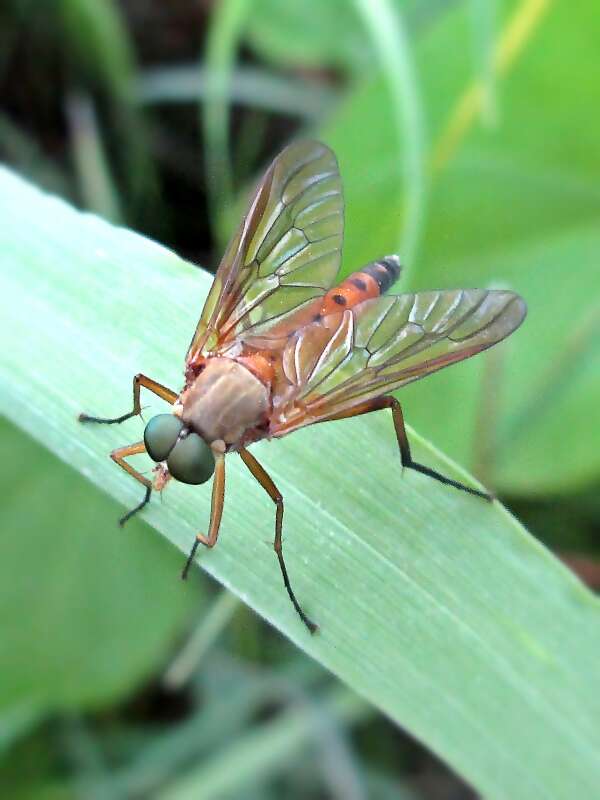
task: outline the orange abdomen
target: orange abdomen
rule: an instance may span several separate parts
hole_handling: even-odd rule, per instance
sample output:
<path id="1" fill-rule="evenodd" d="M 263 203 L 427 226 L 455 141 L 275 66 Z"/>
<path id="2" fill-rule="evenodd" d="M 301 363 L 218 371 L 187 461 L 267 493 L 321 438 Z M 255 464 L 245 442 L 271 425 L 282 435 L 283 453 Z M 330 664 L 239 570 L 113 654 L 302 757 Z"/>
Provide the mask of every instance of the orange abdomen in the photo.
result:
<path id="1" fill-rule="evenodd" d="M 386 292 L 397 279 L 400 273 L 401 267 L 397 256 L 389 256 L 377 261 L 372 262 L 358 271 L 353 273 L 339 285 L 329 290 L 321 300 L 320 314 L 324 316 L 346 308 L 350 308 L 366 300 L 375 298 Z"/>
<path id="2" fill-rule="evenodd" d="M 246 340 L 242 353 L 235 358 L 267 386 L 278 379 L 278 363 L 287 338 L 312 323 L 319 323 L 324 317 L 353 307 L 367 300 L 375 298 L 386 292 L 398 278 L 401 268 L 398 256 L 388 256 L 371 263 L 352 274 L 338 285 L 332 288 L 271 328 L 265 336 L 260 335 Z"/>

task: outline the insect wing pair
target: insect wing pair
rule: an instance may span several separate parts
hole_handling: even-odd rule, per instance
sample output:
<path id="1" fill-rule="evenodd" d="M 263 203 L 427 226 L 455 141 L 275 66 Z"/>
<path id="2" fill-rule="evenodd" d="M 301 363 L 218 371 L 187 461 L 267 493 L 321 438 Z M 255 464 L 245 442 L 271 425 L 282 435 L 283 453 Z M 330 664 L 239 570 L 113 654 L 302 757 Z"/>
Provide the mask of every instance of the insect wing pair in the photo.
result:
<path id="1" fill-rule="evenodd" d="M 527 309 L 521 297 L 508 291 L 474 289 L 433 291 L 395 295 L 385 294 L 401 273 L 399 258 L 391 256 L 375 261 L 336 285 L 343 239 L 343 194 L 335 155 L 322 143 L 307 141 L 291 144 L 275 159 L 259 184 L 249 208 L 221 261 L 185 359 L 185 386 L 179 394 L 142 375 L 135 376 L 133 410 L 114 420 L 80 415 L 84 422 L 117 423 L 140 413 L 140 390 L 142 385 L 173 405 L 173 413 L 156 416 L 146 427 L 144 441 L 113 451 L 111 458 L 146 487 L 143 501 L 122 519 L 122 523 L 148 503 L 153 489 L 161 490 L 172 477 L 187 483 L 203 483 L 214 473 L 210 522 L 207 535 L 198 534 L 183 572 L 185 576 L 200 543 L 212 548 L 217 540 L 224 500 L 226 453 L 236 450 L 276 505 L 275 549 L 289 598 L 311 633 L 317 627 L 303 611 L 292 590 L 282 551 L 283 498 L 271 478 L 247 448 L 258 439 L 280 437 L 306 425 L 354 416 L 386 408 L 392 411 L 402 464 L 454 487 L 485 497 L 489 495 L 446 477 L 412 459 L 400 405 L 390 393 L 415 380 L 491 347 L 514 331 L 523 320 Z M 146 451 L 157 462 L 152 482 L 128 464 L 127 457 Z"/>

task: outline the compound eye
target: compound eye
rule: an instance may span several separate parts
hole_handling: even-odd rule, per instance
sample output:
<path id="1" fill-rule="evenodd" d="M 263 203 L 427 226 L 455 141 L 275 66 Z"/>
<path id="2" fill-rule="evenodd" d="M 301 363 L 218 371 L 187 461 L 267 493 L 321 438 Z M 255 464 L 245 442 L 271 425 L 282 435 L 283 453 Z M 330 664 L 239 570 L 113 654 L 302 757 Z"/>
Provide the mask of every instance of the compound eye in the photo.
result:
<path id="1" fill-rule="evenodd" d="M 144 442 L 148 455 L 156 462 L 164 461 L 176 444 L 179 435 L 183 427 L 183 423 L 179 418 L 172 414 L 161 414 L 152 418 L 146 426 L 144 433 Z"/>
<path id="2" fill-rule="evenodd" d="M 196 485 L 201 484 L 209 480 L 213 474 L 215 467 L 214 456 L 211 449 L 197 433 L 190 433 L 185 438 L 178 440 L 167 459 L 167 466 L 170 473 L 174 478 L 184 483 Z"/>

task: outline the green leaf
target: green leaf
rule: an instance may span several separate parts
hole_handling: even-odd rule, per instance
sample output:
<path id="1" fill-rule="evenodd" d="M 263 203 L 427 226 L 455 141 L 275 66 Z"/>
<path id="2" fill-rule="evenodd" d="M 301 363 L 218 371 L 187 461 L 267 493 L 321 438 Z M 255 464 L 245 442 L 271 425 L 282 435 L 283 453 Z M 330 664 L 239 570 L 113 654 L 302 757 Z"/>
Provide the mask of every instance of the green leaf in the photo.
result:
<path id="1" fill-rule="evenodd" d="M 450 372 L 434 377 L 428 387 L 413 385 L 403 394 L 412 421 L 431 432 L 436 441 L 447 441 L 463 463 L 469 463 L 477 451 L 471 437 L 481 435 L 474 423 L 470 429 L 459 419 L 461 414 L 481 415 L 478 405 L 487 380 L 492 391 L 498 392 L 494 409 L 481 420 L 494 429 L 486 434 L 491 452 L 485 456 L 493 461 L 493 482 L 515 495 L 528 496 L 542 492 L 574 490 L 591 482 L 600 474 L 600 463 L 594 440 L 600 402 L 600 314 L 591 289 L 595 282 L 596 254 L 600 252 L 600 233 L 596 226 L 583 224 L 501 248 L 486 257 L 486 275 L 483 279 L 480 255 L 447 263 L 430 282 L 438 286 L 444 273 L 454 285 L 460 273 L 464 285 L 500 281 L 516 288 L 528 301 L 529 315 L 522 329 L 496 352 L 487 353 L 487 361 L 465 365 L 459 380 Z"/>
<path id="2" fill-rule="evenodd" d="M 325 67 L 344 69 L 359 78 L 374 64 L 374 51 L 366 34 L 360 12 L 355 3 L 344 0 L 329 0 L 325 3 L 318 0 L 282 3 L 278 0 L 255 0 L 251 15 L 246 26 L 248 42 L 260 57 L 280 66 L 287 67 L 313 68 L 320 71 Z M 425 26 L 444 13 L 453 0 L 440 0 L 433 4 L 427 0 L 386 0 L 386 5 L 399 14 L 405 15 L 412 31 L 416 31 Z"/>
<path id="3" fill-rule="evenodd" d="M 200 556 L 201 565 L 315 658 L 451 764 L 487 798 L 592 797 L 599 782 L 600 715 L 600 609 L 598 601 L 497 503 L 489 504 L 411 472 L 401 472 L 390 418 L 380 414 L 300 431 L 278 443 L 259 443 L 253 450 L 273 476 L 286 498 L 285 547 L 289 570 L 298 597 L 322 628 L 311 638 L 295 614 L 284 591 L 272 545 L 274 507 L 234 455 L 228 458 L 227 500 L 219 546 Z M 6 171 L 0 171 L 0 307 L 4 328 L 3 358 L 0 362 L 0 396 L 4 413 L 128 508 L 140 500 L 140 487 L 105 457 L 114 446 L 141 439 L 143 422 L 133 419 L 120 426 L 82 428 L 76 418 L 80 410 L 110 415 L 126 412 L 131 401 L 131 375 L 140 370 L 177 389 L 182 383 L 182 361 L 210 278 L 162 247 L 50 198 Z M 164 503 L 153 501 L 143 516 L 184 552 L 198 530 L 205 530 L 209 508 L 209 487 L 170 486 Z M 470 480 L 434 448 L 409 431 L 416 459 L 464 480 Z M 146 601 L 145 619 L 149 625 L 164 599 Z M 175 568 L 170 592 L 182 592 Z M 143 470 L 150 464 L 144 455 L 137 462 Z M 84 565 L 72 556 L 71 570 Z"/>
<path id="4" fill-rule="evenodd" d="M 583 2 L 575 15 L 564 4 L 549 4 L 546 17 L 540 12 L 510 73 L 497 85 L 498 111 L 496 125 L 481 125 L 478 120 L 449 162 L 433 173 L 421 255 L 410 271 L 409 288 L 425 289 L 509 283 L 527 300 L 531 314 L 522 329 L 503 346 L 499 372 L 495 352 L 403 390 L 408 419 L 467 467 L 477 462 L 482 424 L 492 447 L 486 475 L 498 489 L 518 494 L 570 491 L 593 482 L 600 473 L 600 450 L 596 445 L 597 409 L 600 405 L 600 337 L 594 336 L 598 291 L 598 239 L 600 115 L 594 101 L 597 89 L 594 65 L 600 26 L 594 3 Z M 323 135 L 339 154 L 348 205 L 344 273 L 394 248 L 403 205 L 402 184 L 397 169 L 398 149 L 387 87 L 382 80 L 365 85 L 348 100 Z M 459 8 L 428 33 L 417 47 L 418 78 L 423 88 L 432 141 L 439 137 L 465 88 L 472 80 L 469 9 Z M 478 404 L 480 396 L 491 389 L 499 397 L 492 417 Z M 532 397 L 543 405 L 543 415 L 532 409 Z M 517 13 L 536 4 L 516 3 Z"/>
<path id="5" fill-rule="evenodd" d="M 8 710 L 0 714 L 0 756 L 4 756 L 6 751 L 12 747 L 22 738 L 33 729 L 39 721 L 39 710 L 34 703 L 27 702 L 23 704 L 13 706 Z M 0 763 L 4 759 L 0 758 Z"/>
<path id="6" fill-rule="evenodd" d="M 277 0 L 255 0 L 252 14 L 247 21 L 247 37 L 250 44 L 261 56 L 277 64 L 308 66 L 320 69 L 325 65 L 361 70 L 369 65 L 371 54 L 365 44 L 365 35 L 353 3 L 345 0 L 330 0 L 326 3 L 315 0 L 305 0 L 301 3 L 282 3 Z"/>
<path id="7" fill-rule="evenodd" d="M 117 528 L 118 505 L 93 489 L 82 477 L 3 420 L 0 425 L 3 457 L 0 466 L 0 482 L 7 488 L 0 511 L 0 525 L 4 533 L 0 540 L 0 626 L 2 633 L 0 704 L 5 720 L 15 716 L 10 710 L 26 706 L 27 712 L 97 706 L 126 694 L 162 665 L 166 652 L 189 618 L 195 594 L 191 586 L 174 593 L 172 578 L 177 568 L 175 553 L 138 520 L 124 533 Z M 42 421 L 38 433 L 43 437 L 44 426 L 53 427 L 53 420 Z M 42 409 L 33 396 L 27 401 Z"/>

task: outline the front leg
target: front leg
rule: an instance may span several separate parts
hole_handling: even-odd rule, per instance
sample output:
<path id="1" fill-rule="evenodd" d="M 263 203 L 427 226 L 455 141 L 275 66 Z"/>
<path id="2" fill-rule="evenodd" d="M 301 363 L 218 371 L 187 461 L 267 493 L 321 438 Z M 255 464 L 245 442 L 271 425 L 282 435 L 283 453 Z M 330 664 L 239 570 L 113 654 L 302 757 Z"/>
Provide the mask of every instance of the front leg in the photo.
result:
<path id="1" fill-rule="evenodd" d="M 123 516 L 119 521 L 121 527 L 134 515 L 143 509 L 150 500 L 152 488 L 152 483 L 137 470 L 127 463 L 125 459 L 130 456 L 143 453 L 146 449 L 143 441 L 138 443 L 119 448 L 110 453 L 111 459 L 146 488 L 145 497 L 137 506 Z"/>
<path id="2" fill-rule="evenodd" d="M 162 399 L 171 404 L 173 404 L 177 398 L 177 394 L 171 390 L 150 378 L 140 373 L 134 376 L 133 381 L 133 407 L 132 411 L 115 418 L 101 418 L 81 413 L 78 418 L 80 422 L 90 422 L 106 424 L 119 424 L 141 413 L 140 396 L 140 390 L 142 386 L 148 389 Z"/>
<path id="3" fill-rule="evenodd" d="M 225 458 L 223 453 L 215 454 L 215 471 L 213 481 L 211 505 L 211 513 L 208 534 L 198 533 L 195 540 L 181 575 L 182 579 L 186 579 L 198 547 L 200 543 L 211 549 L 216 544 L 218 537 L 223 510 L 225 489 Z"/>

